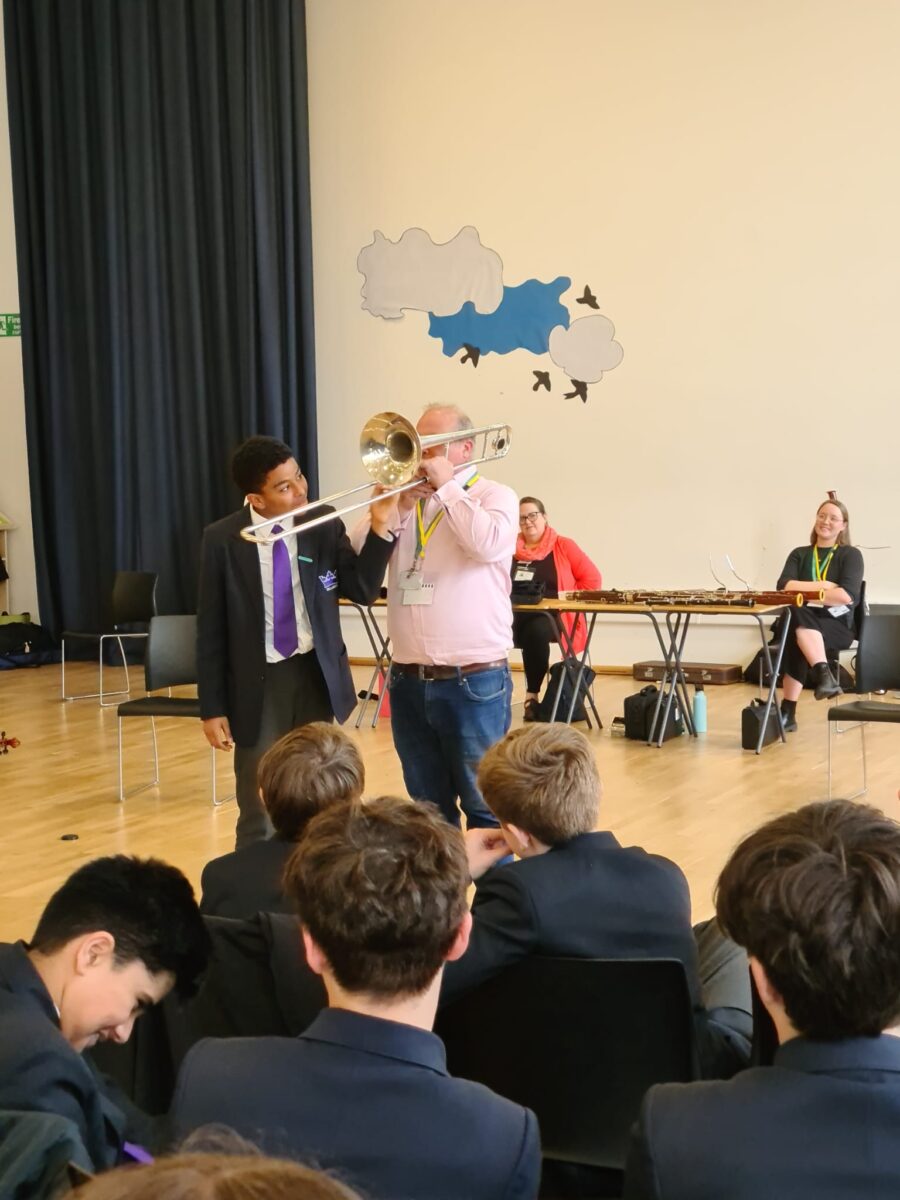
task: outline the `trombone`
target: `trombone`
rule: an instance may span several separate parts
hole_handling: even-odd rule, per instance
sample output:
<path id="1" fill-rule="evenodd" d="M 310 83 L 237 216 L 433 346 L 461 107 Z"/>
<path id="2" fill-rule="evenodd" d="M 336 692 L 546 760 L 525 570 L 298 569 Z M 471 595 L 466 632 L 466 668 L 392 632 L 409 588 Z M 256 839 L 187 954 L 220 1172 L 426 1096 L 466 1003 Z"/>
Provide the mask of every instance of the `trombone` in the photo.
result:
<path id="1" fill-rule="evenodd" d="M 448 433 L 420 436 L 412 423 L 397 413 L 382 411 L 367 421 L 360 435 L 360 453 L 363 465 L 374 481 L 388 489 L 376 496 L 352 503 L 281 530 L 277 535 L 270 532 L 272 526 L 340 502 L 372 487 L 371 481 L 307 504 L 255 525 L 248 525 L 241 529 L 241 537 L 250 542 L 267 545 L 304 532 L 349 513 L 366 507 L 378 500 L 410 490 L 422 483 L 417 474 L 426 449 L 465 440 L 480 441 L 480 455 L 459 466 L 457 470 L 476 464 L 505 457 L 511 445 L 511 427 L 505 423 L 452 431 Z"/>

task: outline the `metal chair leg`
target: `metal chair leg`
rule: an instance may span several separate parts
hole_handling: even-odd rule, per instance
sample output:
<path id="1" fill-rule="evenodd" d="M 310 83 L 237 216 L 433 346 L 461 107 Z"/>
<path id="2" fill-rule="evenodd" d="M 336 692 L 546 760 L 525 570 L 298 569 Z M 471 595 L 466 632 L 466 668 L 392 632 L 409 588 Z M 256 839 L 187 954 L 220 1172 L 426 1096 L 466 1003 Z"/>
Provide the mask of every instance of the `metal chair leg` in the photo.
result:
<path id="1" fill-rule="evenodd" d="M 835 733 L 849 732 L 851 724 L 855 724 L 859 729 L 861 741 L 863 787 L 844 798 L 854 800 L 866 794 L 868 789 L 867 776 L 867 761 L 865 731 L 867 722 L 854 722 L 848 725 L 843 729 L 833 730 L 836 722 L 828 721 L 828 799 L 831 800 L 833 795 L 833 741 Z"/>
<path id="2" fill-rule="evenodd" d="M 106 697 L 116 697 L 130 694 L 130 681 L 124 649 L 120 634 L 102 634 L 99 640 L 99 700 L 100 706 L 105 707 L 112 706 L 118 702 L 114 700 L 107 702 Z M 126 688 L 115 691 L 104 691 L 104 641 L 114 639 L 118 645 L 126 678 Z"/>

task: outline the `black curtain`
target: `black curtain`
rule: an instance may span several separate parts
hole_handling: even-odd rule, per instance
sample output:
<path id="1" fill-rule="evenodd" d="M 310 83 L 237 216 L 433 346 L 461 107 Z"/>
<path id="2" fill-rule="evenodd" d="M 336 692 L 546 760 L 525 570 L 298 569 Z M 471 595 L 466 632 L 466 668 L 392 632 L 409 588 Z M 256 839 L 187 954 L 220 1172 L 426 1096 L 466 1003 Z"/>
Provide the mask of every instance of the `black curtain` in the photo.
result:
<path id="1" fill-rule="evenodd" d="M 157 570 L 162 612 L 195 612 L 197 551 L 202 527 L 240 505 L 227 471 L 231 451 L 243 437 L 256 432 L 281 436 L 295 448 L 314 491 L 317 485 L 307 100 L 304 0 L 3 0 L 30 477 L 41 621 L 52 629 L 93 627 L 118 569 Z"/>

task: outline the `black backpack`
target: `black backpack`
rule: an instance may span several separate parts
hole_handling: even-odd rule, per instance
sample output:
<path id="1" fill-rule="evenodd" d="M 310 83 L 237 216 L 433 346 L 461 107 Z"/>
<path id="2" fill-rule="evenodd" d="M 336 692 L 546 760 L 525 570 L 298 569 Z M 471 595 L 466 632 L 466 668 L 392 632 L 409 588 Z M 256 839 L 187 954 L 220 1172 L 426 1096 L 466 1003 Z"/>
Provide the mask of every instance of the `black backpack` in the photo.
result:
<path id="1" fill-rule="evenodd" d="M 0 670 L 24 666 L 38 666 L 55 661 L 52 639 L 45 628 L 29 620 L 15 621 L 0 623 Z"/>
<path id="2" fill-rule="evenodd" d="M 648 741 L 651 725 L 659 694 L 658 688 L 651 684 L 641 689 L 641 691 L 626 698 L 624 704 L 625 737 L 636 740 Z M 684 725 L 679 700 L 675 695 L 663 735 L 663 742 L 684 733 Z M 668 694 L 668 690 L 663 696 L 660 712 L 664 712 Z"/>
<path id="3" fill-rule="evenodd" d="M 572 658 L 568 658 L 569 672 L 565 662 L 561 661 L 553 664 L 550 669 L 547 688 L 538 708 L 538 721 L 549 722 L 562 675 L 562 690 L 555 720 L 565 723 L 573 695 L 573 685 L 569 671 L 578 668 L 578 661 Z M 588 691 L 595 679 L 595 672 L 586 665 L 579 684 L 579 691 L 572 717 L 573 722 L 587 721 L 587 714 L 584 701 Z"/>

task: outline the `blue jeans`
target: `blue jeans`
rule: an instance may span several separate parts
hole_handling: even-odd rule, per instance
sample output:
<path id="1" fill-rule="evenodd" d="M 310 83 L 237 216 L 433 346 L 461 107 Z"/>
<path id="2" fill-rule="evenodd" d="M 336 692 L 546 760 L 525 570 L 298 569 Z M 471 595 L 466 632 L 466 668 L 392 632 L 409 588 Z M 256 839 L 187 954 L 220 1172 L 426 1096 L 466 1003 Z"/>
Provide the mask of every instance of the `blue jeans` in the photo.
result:
<path id="1" fill-rule="evenodd" d="M 452 825 L 461 825 L 457 799 L 466 815 L 468 827 L 496 827 L 498 822 L 485 804 L 476 784 L 477 767 L 483 754 L 506 734 L 511 724 L 512 679 L 508 666 L 443 680 L 426 680 L 392 671 L 390 681 L 391 721 L 394 743 L 401 762 L 406 790 L 412 798 L 434 802 Z"/>

